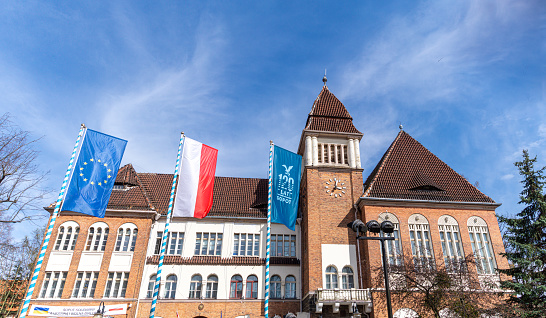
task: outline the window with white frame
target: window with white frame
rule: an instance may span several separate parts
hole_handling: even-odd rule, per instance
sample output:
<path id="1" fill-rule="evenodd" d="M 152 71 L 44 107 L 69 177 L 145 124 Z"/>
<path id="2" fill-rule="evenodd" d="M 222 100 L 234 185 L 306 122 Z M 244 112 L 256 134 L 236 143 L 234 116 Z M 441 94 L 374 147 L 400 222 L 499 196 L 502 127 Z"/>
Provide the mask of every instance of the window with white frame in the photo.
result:
<path id="1" fill-rule="evenodd" d="M 258 280 L 257 276 L 253 275 L 251 275 L 247 277 L 246 284 L 246 299 L 257 299 L 258 291 Z"/>
<path id="2" fill-rule="evenodd" d="M 422 214 L 414 214 L 410 216 L 409 221 L 408 220 L 411 247 L 415 267 L 419 269 L 430 269 L 435 268 L 435 262 L 429 228 L 428 220 Z"/>
<path id="3" fill-rule="evenodd" d="M 146 297 L 148 298 L 152 298 L 153 296 L 154 289 L 157 277 L 157 275 L 155 274 L 150 277 L 148 285 L 147 293 Z"/>
<path id="4" fill-rule="evenodd" d="M 56 243 L 53 250 L 73 251 L 78 237 L 79 231 L 79 226 L 77 222 L 71 221 L 67 221 L 59 226 L 58 231 Z"/>
<path id="5" fill-rule="evenodd" d="M 90 226 L 88 232 L 88 236 L 85 249 L 87 251 L 97 251 L 104 252 L 109 233 L 109 228 L 107 224 L 103 222 L 98 222 Z"/>
<path id="6" fill-rule="evenodd" d="M 207 279 L 206 289 L 206 293 L 205 298 L 208 299 L 217 299 L 218 285 L 218 277 L 215 275 L 210 275 Z"/>
<path id="7" fill-rule="evenodd" d="M 129 276 L 129 272 L 109 272 L 105 289 L 104 298 L 124 298 L 126 293 L 127 285 Z"/>
<path id="8" fill-rule="evenodd" d="M 347 145 L 336 144 L 330 143 L 318 143 L 318 164 L 343 165 L 349 165 L 348 158 Z"/>
<path id="9" fill-rule="evenodd" d="M 176 294 L 177 282 L 177 276 L 173 274 L 168 276 L 167 276 L 165 284 L 165 298 L 168 299 L 174 299 Z"/>
<path id="10" fill-rule="evenodd" d="M 197 274 L 191 277 L 190 285 L 189 298 L 192 299 L 199 299 L 201 298 L 202 284 L 202 279 L 201 275 Z"/>
<path id="11" fill-rule="evenodd" d="M 466 269 L 466 267 L 462 268 L 464 256 L 458 223 L 452 216 L 444 215 L 439 218 L 438 224 L 441 243 L 445 266 L 447 271 L 451 273 Z"/>
<path id="12" fill-rule="evenodd" d="M 126 252 L 128 251 L 133 252 L 135 248 L 138 232 L 136 225 L 131 223 L 126 223 L 121 226 L 118 230 L 118 234 L 117 236 L 115 250 L 116 252 L 121 251 Z"/>
<path id="13" fill-rule="evenodd" d="M 477 270 L 478 274 L 495 274 L 496 263 L 489 236 L 487 223 L 481 218 L 473 215 L 467 222 L 471 245 L 476 262 Z"/>
<path id="14" fill-rule="evenodd" d="M 173 232 L 169 231 L 166 242 L 165 253 L 168 255 L 182 255 L 183 244 L 184 240 L 184 232 Z M 161 230 L 157 232 L 156 242 L 154 250 L 154 255 L 159 255 L 161 251 L 161 245 L 163 233 Z"/>
<path id="15" fill-rule="evenodd" d="M 290 275 L 286 277 L 285 282 L 285 298 L 290 299 L 295 299 L 296 297 L 296 280 L 294 276 L 293 276 Z"/>
<path id="16" fill-rule="evenodd" d="M 345 266 L 342 270 L 341 278 L 342 280 L 342 289 L 349 289 L 354 288 L 354 273 L 351 267 L 347 266 Z"/>
<path id="17" fill-rule="evenodd" d="M 280 235 L 282 234 L 275 235 L 271 235 L 270 251 L 270 255 L 274 257 L 296 257 L 296 235 Z"/>
<path id="18" fill-rule="evenodd" d="M 260 234 L 256 234 L 234 233 L 234 245 L 233 256 L 259 256 L 260 240 Z"/>
<path id="19" fill-rule="evenodd" d="M 381 230 L 381 235 L 389 237 L 393 237 L 396 239 L 386 241 L 386 250 L 387 254 L 388 264 L 398 266 L 402 265 L 402 251 L 400 237 L 399 221 L 397 217 L 393 214 L 389 212 L 385 212 L 380 214 L 378 218 L 378 222 L 381 223 L 384 221 L 389 221 L 393 223 L 394 227 L 393 233 L 383 233 Z"/>
<path id="20" fill-rule="evenodd" d="M 281 277 L 277 275 L 275 275 L 271 277 L 270 284 L 270 295 L 272 299 L 280 299 L 282 294 L 281 293 Z"/>
<path id="21" fill-rule="evenodd" d="M 220 256 L 221 254 L 223 233 L 208 233 L 200 232 L 196 234 L 196 242 L 194 255 L 213 255 Z"/>
<path id="22" fill-rule="evenodd" d="M 73 298 L 93 298 L 95 291 L 99 272 L 78 272 L 77 275 L 72 295 Z"/>
<path id="23" fill-rule="evenodd" d="M 67 272 L 46 272 L 42 286 L 42 289 L 40 294 L 40 298 L 61 298 L 65 283 Z"/>
<path id="24" fill-rule="evenodd" d="M 326 289 L 333 289 L 338 288 L 338 274 L 337 269 L 333 266 L 328 266 L 326 269 Z"/>

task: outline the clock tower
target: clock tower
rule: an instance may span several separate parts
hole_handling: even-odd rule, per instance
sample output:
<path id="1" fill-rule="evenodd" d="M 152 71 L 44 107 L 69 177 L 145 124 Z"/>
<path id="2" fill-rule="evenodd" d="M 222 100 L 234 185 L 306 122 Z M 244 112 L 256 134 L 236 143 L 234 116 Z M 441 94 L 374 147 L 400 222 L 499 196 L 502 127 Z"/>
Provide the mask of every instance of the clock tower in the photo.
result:
<path id="1" fill-rule="evenodd" d="M 366 300 L 365 296 L 353 298 L 350 294 L 351 290 L 359 291 L 363 288 L 359 273 L 359 258 L 355 234 L 345 226 L 355 218 L 355 210 L 354 205 L 363 192 L 363 183 L 359 144 L 363 135 L 353 124 L 351 116 L 343 104 L 327 87 L 325 76 L 323 88 L 314 102 L 301 136 L 298 152 L 303 158 L 304 167 L 302 177 L 301 199 L 302 259 L 302 292 L 303 312 L 311 312 L 311 317 L 340 313 L 342 317 L 353 312 L 356 305 L 361 313 L 371 308 L 371 300 Z M 339 297 L 333 297 L 335 293 L 343 293 L 344 290 L 349 294 L 345 301 L 339 301 Z"/>

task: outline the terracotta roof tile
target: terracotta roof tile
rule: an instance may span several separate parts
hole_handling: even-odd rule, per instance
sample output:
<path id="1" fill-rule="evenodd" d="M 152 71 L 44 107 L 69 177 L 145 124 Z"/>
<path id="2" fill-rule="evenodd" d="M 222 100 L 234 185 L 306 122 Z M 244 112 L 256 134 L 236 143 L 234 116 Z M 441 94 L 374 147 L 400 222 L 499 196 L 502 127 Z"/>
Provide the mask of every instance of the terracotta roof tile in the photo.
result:
<path id="1" fill-rule="evenodd" d="M 208 216 L 231 217 L 239 217 L 266 218 L 267 206 L 267 179 L 247 178 L 221 177 L 215 177 L 213 196 L 213 204 Z M 172 174 L 139 173 L 138 175 L 147 191 L 152 203 L 160 214 L 166 214 L 167 212 L 173 178 Z"/>
<path id="2" fill-rule="evenodd" d="M 166 255 L 164 258 L 164 264 L 169 265 L 259 265 L 265 265 L 266 261 L 266 258 L 250 257 L 237 257 L 223 258 L 219 256 L 196 256 L 185 258 L 180 256 L 170 255 Z M 300 263 L 299 259 L 291 257 L 270 257 L 270 265 L 299 265 Z M 146 264 L 150 264 L 154 265 L 159 264 L 159 255 L 156 255 L 147 257 Z"/>
<path id="3" fill-rule="evenodd" d="M 125 210 L 149 210 L 153 211 L 154 207 L 148 196 L 145 188 L 141 182 L 136 172 L 131 164 L 127 164 L 118 170 L 118 174 L 116 178 L 115 184 L 121 184 L 126 187 L 123 189 L 114 189 L 111 194 L 107 209 Z"/>
<path id="4" fill-rule="evenodd" d="M 363 196 L 366 197 L 440 201 L 473 202 L 495 203 L 492 199 L 481 192 L 469 182 L 404 131 L 400 132 L 364 184 L 365 190 Z"/>
<path id="5" fill-rule="evenodd" d="M 324 131 L 352 133 L 361 134 L 352 123 L 352 118 L 346 108 L 336 96 L 329 91 L 328 87 L 324 85 L 322 90 L 313 104 L 311 112 L 309 113 L 305 129 L 308 130 Z"/>

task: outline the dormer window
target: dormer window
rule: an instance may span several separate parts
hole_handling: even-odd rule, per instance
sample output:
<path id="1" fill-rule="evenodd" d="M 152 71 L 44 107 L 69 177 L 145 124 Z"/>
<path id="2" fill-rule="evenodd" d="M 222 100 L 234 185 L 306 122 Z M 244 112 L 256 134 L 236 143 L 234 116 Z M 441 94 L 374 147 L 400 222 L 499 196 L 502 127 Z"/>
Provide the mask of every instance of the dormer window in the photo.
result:
<path id="1" fill-rule="evenodd" d="M 348 166 L 349 164 L 347 148 L 347 145 L 338 144 L 330 143 L 318 143 L 318 164 L 337 165 L 344 165 Z"/>

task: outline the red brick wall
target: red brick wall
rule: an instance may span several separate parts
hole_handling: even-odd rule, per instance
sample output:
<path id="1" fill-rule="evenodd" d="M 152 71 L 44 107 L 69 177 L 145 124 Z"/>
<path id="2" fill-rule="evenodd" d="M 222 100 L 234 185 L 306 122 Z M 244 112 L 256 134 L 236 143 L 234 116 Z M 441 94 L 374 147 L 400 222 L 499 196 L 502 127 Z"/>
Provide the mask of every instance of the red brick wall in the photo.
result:
<path id="1" fill-rule="evenodd" d="M 107 223 L 109 227 L 109 235 L 102 262 L 95 292 L 95 299 L 99 299 L 103 296 L 107 278 L 110 261 L 115 245 L 119 226 L 126 223 L 134 223 L 138 228 L 138 234 L 130 272 L 126 294 L 126 298 L 136 298 L 140 287 L 141 277 L 145 261 L 145 256 L 148 244 L 150 229 L 152 221 L 148 218 L 134 218 L 108 217 L 101 219 L 95 217 L 89 216 L 60 215 L 56 221 L 49 243 L 33 294 L 33 298 L 37 298 L 41 289 L 45 271 L 50 254 L 54 247 L 58 229 L 60 225 L 67 221 L 74 221 L 79 224 L 80 230 L 63 290 L 62 299 L 69 299 L 71 296 L 81 255 L 86 243 L 89 227 L 93 224 L 101 221 Z M 53 305 L 52 301 L 47 302 Z M 63 305 L 68 304 L 63 301 Z"/>
<path id="2" fill-rule="evenodd" d="M 346 168 L 325 168 L 306 168 L 303 175 L 302 182 L 305 190 L 303 203 L 302 238 L 303 251 L 302 256 L 302 272 L 303 298 L 309 292 L 323 287 L 322 278 L 322 259 L 321 248 L 322 244 L 356 244 L 355 233 L 345 226 L 354 219 L 354 210 L 353 205 L 362 193 L 362 169 L 354 170 Z M 336 198 L 326 193 L 325 182 L 335 177 L 345 183 L 346 193 Z"/>

